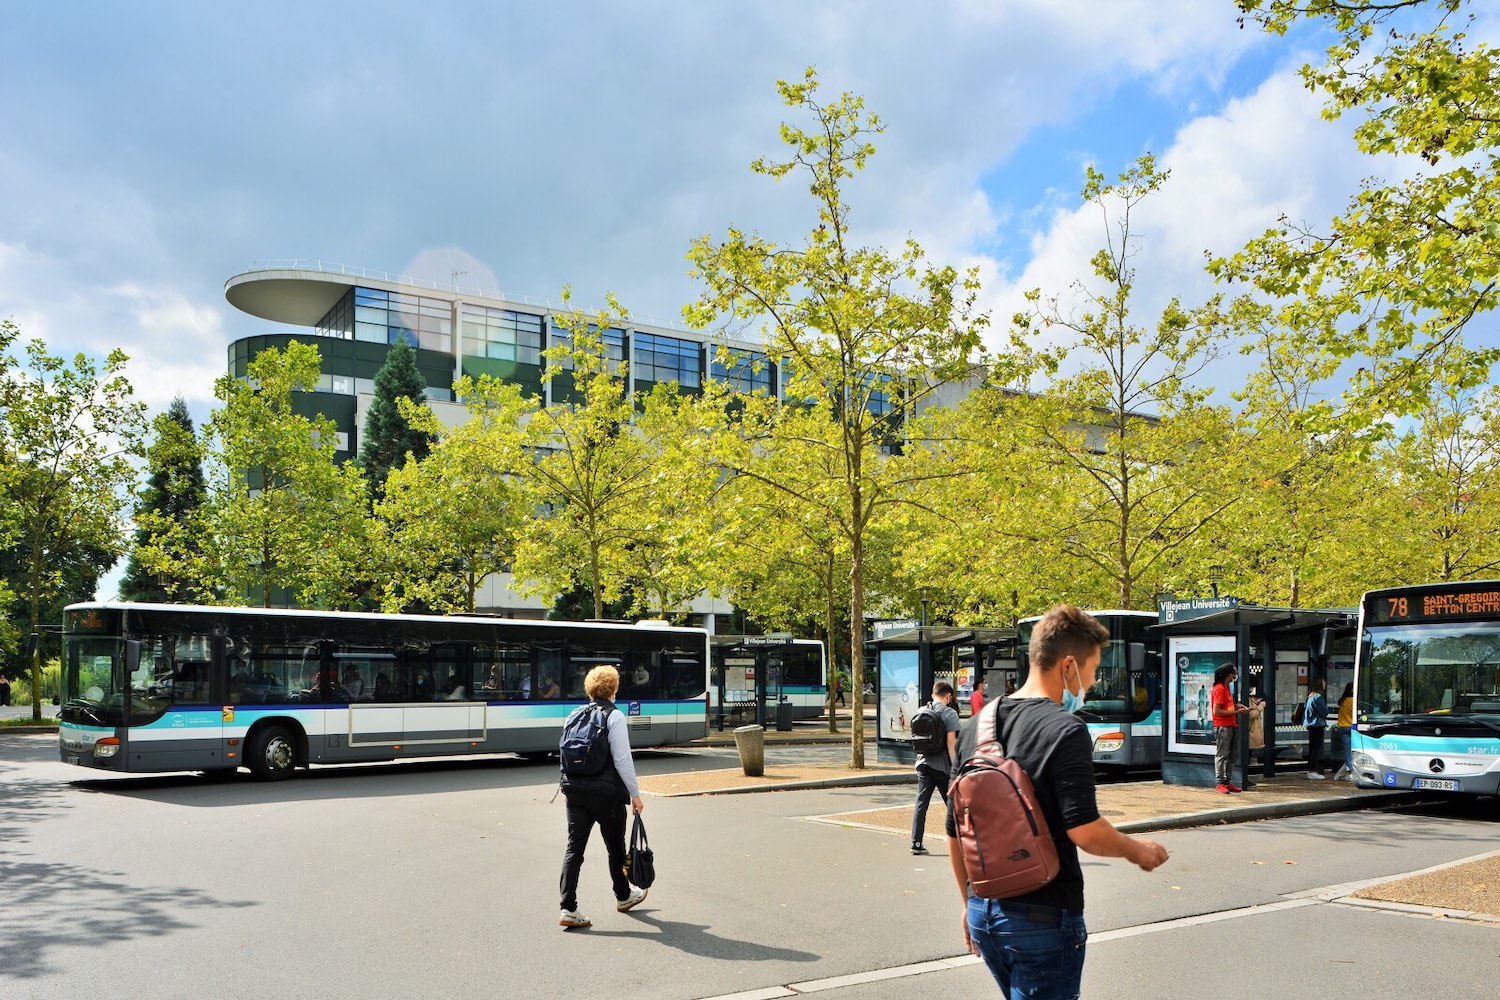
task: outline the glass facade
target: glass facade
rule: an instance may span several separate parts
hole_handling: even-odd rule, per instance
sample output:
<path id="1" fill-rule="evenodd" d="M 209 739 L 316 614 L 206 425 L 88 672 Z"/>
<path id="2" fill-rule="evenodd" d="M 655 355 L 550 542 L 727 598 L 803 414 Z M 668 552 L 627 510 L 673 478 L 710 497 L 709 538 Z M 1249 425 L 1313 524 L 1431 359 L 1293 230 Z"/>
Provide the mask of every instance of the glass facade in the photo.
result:
<path id="1" fill-rule="evenodd" d="M 319 335 L 372 343 L 393 344 L 403 341 L 422 349 L 452 353 L 451 306 L 447 301 L 413 294 L 354 287 L 315 325 Z"/>
<path id="2" fill-rule="evenodd" d="M 635 351 L 633 373 L 637 388 L 649 388 L 652 384 L 675 382 L 684 390 L 696 390 L 701 388 L 703 346 L 700 342 L 659 335 L 636 332 L 634 337 Z"/>
<path id="3" fill-rule="evenodd" d="M 764 353 L 725 347 L 720 347 L 714 350 L 710 367 L 710 378 L 726 383 L 736 391 L 746 394 L 760 393 L 773 396 L 775 390 L 775 368 Z"/>
<path id="4" fill-rule="evenodd" d="M 548 362 L 561 369 L 551 380 L 551 398 L 553 403 L 569 403 L 582 402 L 575 388 L 572 373 L 574 366 L 570 357 L 557 361 Z M 624 329 L 611 327 L 603 331 L 601 336 L 610 372 L 617 373 L 625 360 L 627 351 L 627 339 Z M 556 326 L 550 326 L 550 347 L 571 344 L 571 333 Z"/>
<path id="5" fill-rule="evenodd" d="M 543 348 L 543 316 L 528 313 L 466 304 L 461 307 L 462 352 L 464 356 L 514 362 L 540 367 L 542 363 L 541 352 Z"/>

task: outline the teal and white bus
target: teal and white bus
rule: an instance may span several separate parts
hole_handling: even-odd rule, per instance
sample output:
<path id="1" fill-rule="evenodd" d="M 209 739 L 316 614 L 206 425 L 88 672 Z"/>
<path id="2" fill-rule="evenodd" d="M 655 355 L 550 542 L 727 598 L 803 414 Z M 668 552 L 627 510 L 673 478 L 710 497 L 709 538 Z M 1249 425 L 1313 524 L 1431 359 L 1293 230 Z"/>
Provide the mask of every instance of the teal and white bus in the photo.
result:
<path id="1" fill-rule="evenodd" d="M 556 750 L 563 720 L 586 699 L 582 681 L 591 667 L 610 663 L 621 673 L 617 703 L 627 717 L 632 745 L 642 747 L 686 743 L 707 733 L 708 634 L 705 630 L 654 623 L 614 624 L 501 619 L 482 616 L 421 616 L 105 602 L 71 605 L 65 611 L 59 750 L 64 763 L 115 772 L 228 771 L 244 766 L 261 779 L 287 778 L 297 766 L 505 752 L 539 756 Z"/>
<path id="2" fill-rule="evenodd" d="M 1102 651 L 1095 685 L 1084 693 L 1084 704 L 1076 713 L 1085 721 L 1093 743 L 1094 763 L 1100 768 L 1118 770 L 1161 767 L 1163 746 L 1162 664 L 1159 641 L 1147 631 L 1160 620 L 1156 613 L 1126 610 L 1089 611 L 1110 633 L 1110 641 Z M 1024 683 L 1029 667 L 1028 645 L 1038 616 L 1021 621 L 1017 627 L 1019 682 Z"/>
<path id="3" fill-rule="evenodd" d="M 777 703 L 790 703 L 793 720 L 821 717 L 827 711 L 828 677 L 824 644 L 818 640 L 742 635 L 713 635 L 711 639 L 711 667 L 709 689 L 710 711 L 716 720 L 733 715 L 737 722 L 756 721 L 757 679 L 764 684 L 767 718 L 775 720 Z"/>
<path id="4" fill-rule="evenodd" d="M 1500 580 L 1412 586 L 1372 591 L 1362 598 L 1355 669 L 1356 710 L 1351 740 L 1354 781 L 1361 787 L 1410 788 L 1484 795 L 1500 795 Z"/>

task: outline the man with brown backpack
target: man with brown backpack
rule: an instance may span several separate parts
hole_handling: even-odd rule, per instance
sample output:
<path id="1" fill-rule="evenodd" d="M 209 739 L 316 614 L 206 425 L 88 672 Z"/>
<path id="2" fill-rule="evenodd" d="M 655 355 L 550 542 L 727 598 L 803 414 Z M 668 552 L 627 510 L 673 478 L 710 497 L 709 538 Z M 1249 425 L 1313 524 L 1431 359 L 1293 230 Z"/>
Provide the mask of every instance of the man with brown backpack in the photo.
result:
<path id="1" fill-rule="evenodd" d="M 1072 998 L 1079 995 L 1087 934 L 1083 916 L 1083 877 L 1077 849 L 1102 857 L 1122 857 L 1148 872 L 1167 861 L 1167 852 L 1159 843 L 1122 834 L 1097 812 L 1091 742 L 1085 723 L 1072 714 L 1093 682 L 1109 632 L 1092 617 L 1070 605 L 1057 605 L 1036 624 L 1029 645 L 1030 671 L 1023 686 L 989 711 L 970 718 L 959 735 L 948 832 L 950 862 L 966 906 L 964 929 L 967 948 L 984 959 L 1005 997 Z M 987 823 L 1012 822 L 1011 810 L 1023 815 L 1027 806 L 1039 810 L 1038 828 L 1049 832 L 1056 865 L 1039 878 L 1019 877 L 1028 888 L 1017 894 L 996 886 L 1017 885 L 1016 879 L 993 878 L 994 871 L 970 873 L 970 866 L 995 865 L 983 851 Z M 993 764 L 997 752 L 1024 770 L 1031 788 L 989 810 L 965 794 L 965 783 L 974 780 L 974 790 L 993 797 L 1000 783 L 985 784 L 985 775 L 998 773 Z M 1028 855 L 1007 836 L 1011 856 Z M 986 720 L 993 724 L 994 732 L 977 732 Z"/>

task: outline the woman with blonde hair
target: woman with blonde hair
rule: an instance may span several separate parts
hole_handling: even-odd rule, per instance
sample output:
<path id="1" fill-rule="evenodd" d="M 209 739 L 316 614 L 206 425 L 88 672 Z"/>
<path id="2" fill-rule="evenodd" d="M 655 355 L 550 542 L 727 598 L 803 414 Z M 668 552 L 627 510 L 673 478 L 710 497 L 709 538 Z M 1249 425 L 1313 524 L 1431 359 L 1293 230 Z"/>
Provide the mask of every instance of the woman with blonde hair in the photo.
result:
<path id="1" fill-rule="evenodd" d="M 565 928 L 591 927 L 591 921 L 578 910 L 577 885 L 587 843 L 596 824 L 604 841 L 617 911 L 629 911 L 647 897 L 647 890 L 630 886 L 624 873 L 627 854 L 625 843 L 627 801 L 636 815 L 644 810 L 630 749 L 627 719 L 613 703 L 620 682 L 615 666 L 594 667 L 585 677 L 584 690 L 591 700 L 568 716 L 571 723 L 580 713 L 595 713 L 595 725 L 602 725 L 606 732 L 610 759 L 598 774 L 584 775 L 561 774 L 561 787 L 566 799 L 568 834 L 560 881 L 561 909 L 559 924 Z"/>

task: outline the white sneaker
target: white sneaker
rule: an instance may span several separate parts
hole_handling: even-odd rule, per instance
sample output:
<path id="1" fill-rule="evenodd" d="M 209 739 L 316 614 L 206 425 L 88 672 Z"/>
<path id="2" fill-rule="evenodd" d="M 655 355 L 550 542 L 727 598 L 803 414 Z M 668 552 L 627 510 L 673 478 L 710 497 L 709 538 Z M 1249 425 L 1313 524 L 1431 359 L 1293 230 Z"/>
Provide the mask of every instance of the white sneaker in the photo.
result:
<path id="1" fill-rule="evenodd" d="M 1308 780 L 1326 780 L 1326 776 L 1318 772 L 1308 772 L 1307 775 Z"/>
<path id="2" fill-rule="evenodd" d="M 566 928 L 574 928 L 587 927 L 591 926 L 591 920 L 576 910 L 560 910 L 559 925 Z"/>
<path id="3" fill-rule="evenodd" d="M 639 888 L 632 888 L 630 895 L 623 900 L 617 901 L 617 911 L 622 912 L 628 911 L 644 900 L 649 892 L 645 889 Z"/>

